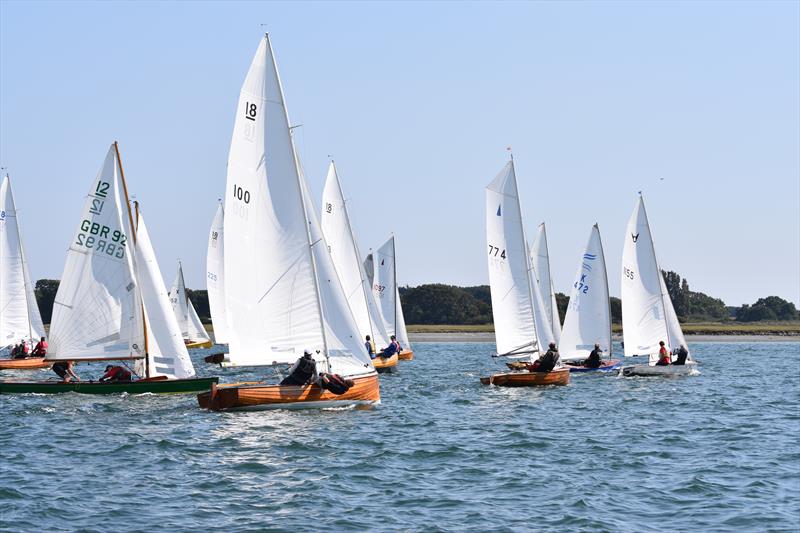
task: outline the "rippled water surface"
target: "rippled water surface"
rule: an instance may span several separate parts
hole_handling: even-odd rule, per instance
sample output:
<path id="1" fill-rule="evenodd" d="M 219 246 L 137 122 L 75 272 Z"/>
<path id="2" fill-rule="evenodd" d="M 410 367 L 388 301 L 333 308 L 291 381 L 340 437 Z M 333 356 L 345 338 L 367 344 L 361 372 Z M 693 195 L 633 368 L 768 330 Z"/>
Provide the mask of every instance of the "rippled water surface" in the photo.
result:
<path id="1" fill-rule="evenodd" d="M 415 344 L 416 360 L 402 363 L 398 373 L 381 377 L 382 405 L 364 410 L 215 413 L 199 410 L 194 396 L 134 396 L 32 395 L 0 396 L 0 529 L 15 531 L 172 531 L 215 527 L 227 530 L 405 530 L 488 531 L 562 530 L 609 531 L 689 530 L 698 531 L 759 530 L 796 531 L 800 525 L 800 343 L 694 343 L 702 375 L 682 378 L 622 378 L 600 375 L 574 375 L 568 388 L 508 389 L 480 386 L 478 377 L 500 367 L 489 358 L 493 344 Z M 220 370 L 202 362 L 202 350 L 193 357 L 201 374 L 219 373 L 223 382 L 254 376 L 243 372 Z M 84 376 L 95 373 L 78 366 Z"/>

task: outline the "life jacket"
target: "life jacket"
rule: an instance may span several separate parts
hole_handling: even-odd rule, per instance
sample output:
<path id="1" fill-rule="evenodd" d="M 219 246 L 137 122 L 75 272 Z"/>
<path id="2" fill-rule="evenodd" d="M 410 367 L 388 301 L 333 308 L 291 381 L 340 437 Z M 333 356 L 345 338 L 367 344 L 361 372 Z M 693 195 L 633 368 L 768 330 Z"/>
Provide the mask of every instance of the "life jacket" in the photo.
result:
<path id="1" fill-rule="evenodd" d="M 302 383 L 305 383 L 313 376 L 316 364 L 313 358 L 306 358 L 305 356 L 300 358 L 298 365 L 291 374 L 292 378 Z"/>

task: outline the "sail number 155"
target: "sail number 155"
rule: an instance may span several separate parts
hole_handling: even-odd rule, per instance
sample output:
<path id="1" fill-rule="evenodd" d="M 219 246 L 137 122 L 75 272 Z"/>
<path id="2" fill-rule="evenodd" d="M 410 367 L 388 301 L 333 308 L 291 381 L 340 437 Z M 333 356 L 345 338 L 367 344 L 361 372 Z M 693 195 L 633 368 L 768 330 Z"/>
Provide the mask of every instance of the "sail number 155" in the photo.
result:
<path id="1" fill-rule="evenodd" d="M 633 271 L 627 268 L 623 268 L 623 275 L 627 278 L 631 280 L 635 279 L 635 275 Z"/>

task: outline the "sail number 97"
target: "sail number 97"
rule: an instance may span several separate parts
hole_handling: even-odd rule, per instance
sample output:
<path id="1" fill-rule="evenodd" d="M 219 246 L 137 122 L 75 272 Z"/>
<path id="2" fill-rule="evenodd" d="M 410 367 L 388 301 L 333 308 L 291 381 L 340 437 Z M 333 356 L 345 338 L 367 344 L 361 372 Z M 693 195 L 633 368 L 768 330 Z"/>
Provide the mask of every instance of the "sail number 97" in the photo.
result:
<path id="1" fill-rule="evenodd" d="M 633 271 L 627 268 L 623 268 L 623 275 L 627 278 L 631 280 L 635 279 L 635 275 Z"/>
<path id="2" fill-rule="evenodd" d="M 242 201 L 246 204 L 249 204 L 250 200 L 250 192 L 234 184 L 233 187 L 233 195 L 235 199 Z"/>
<path id="3" fill-rule="evenodd" d="M 495 246 L 491 245 L 489 245 L 489 256 L 492 257 L 499 257 L 503 259 L 506 259 L 506 251 L 505 249 L 501 250 L 501 249 Z"/>

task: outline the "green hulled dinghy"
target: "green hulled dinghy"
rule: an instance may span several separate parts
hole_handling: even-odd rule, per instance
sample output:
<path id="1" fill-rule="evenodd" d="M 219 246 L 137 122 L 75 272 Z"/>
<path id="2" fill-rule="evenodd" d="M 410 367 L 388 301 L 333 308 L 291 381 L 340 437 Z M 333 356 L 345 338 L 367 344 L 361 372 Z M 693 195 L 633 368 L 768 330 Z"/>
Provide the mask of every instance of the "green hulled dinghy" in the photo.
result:
<path id="1" fill-rule="evenodd" d="M 86 381 L 65 383 L 58 381 L 0 381 L 0 394 L 16 394 L 27 393 L 50 394 L 73 392 L 83 394 L 117 394 L 121 393 L 136 394 L 148 393 L 165 394 L 197 393 L 210 390 L 212 383 L 218 383 L 218 377 L 211 377 L 207 378 L 175 379 L 147 379 L 113 383 L 93 381 Z"/>

